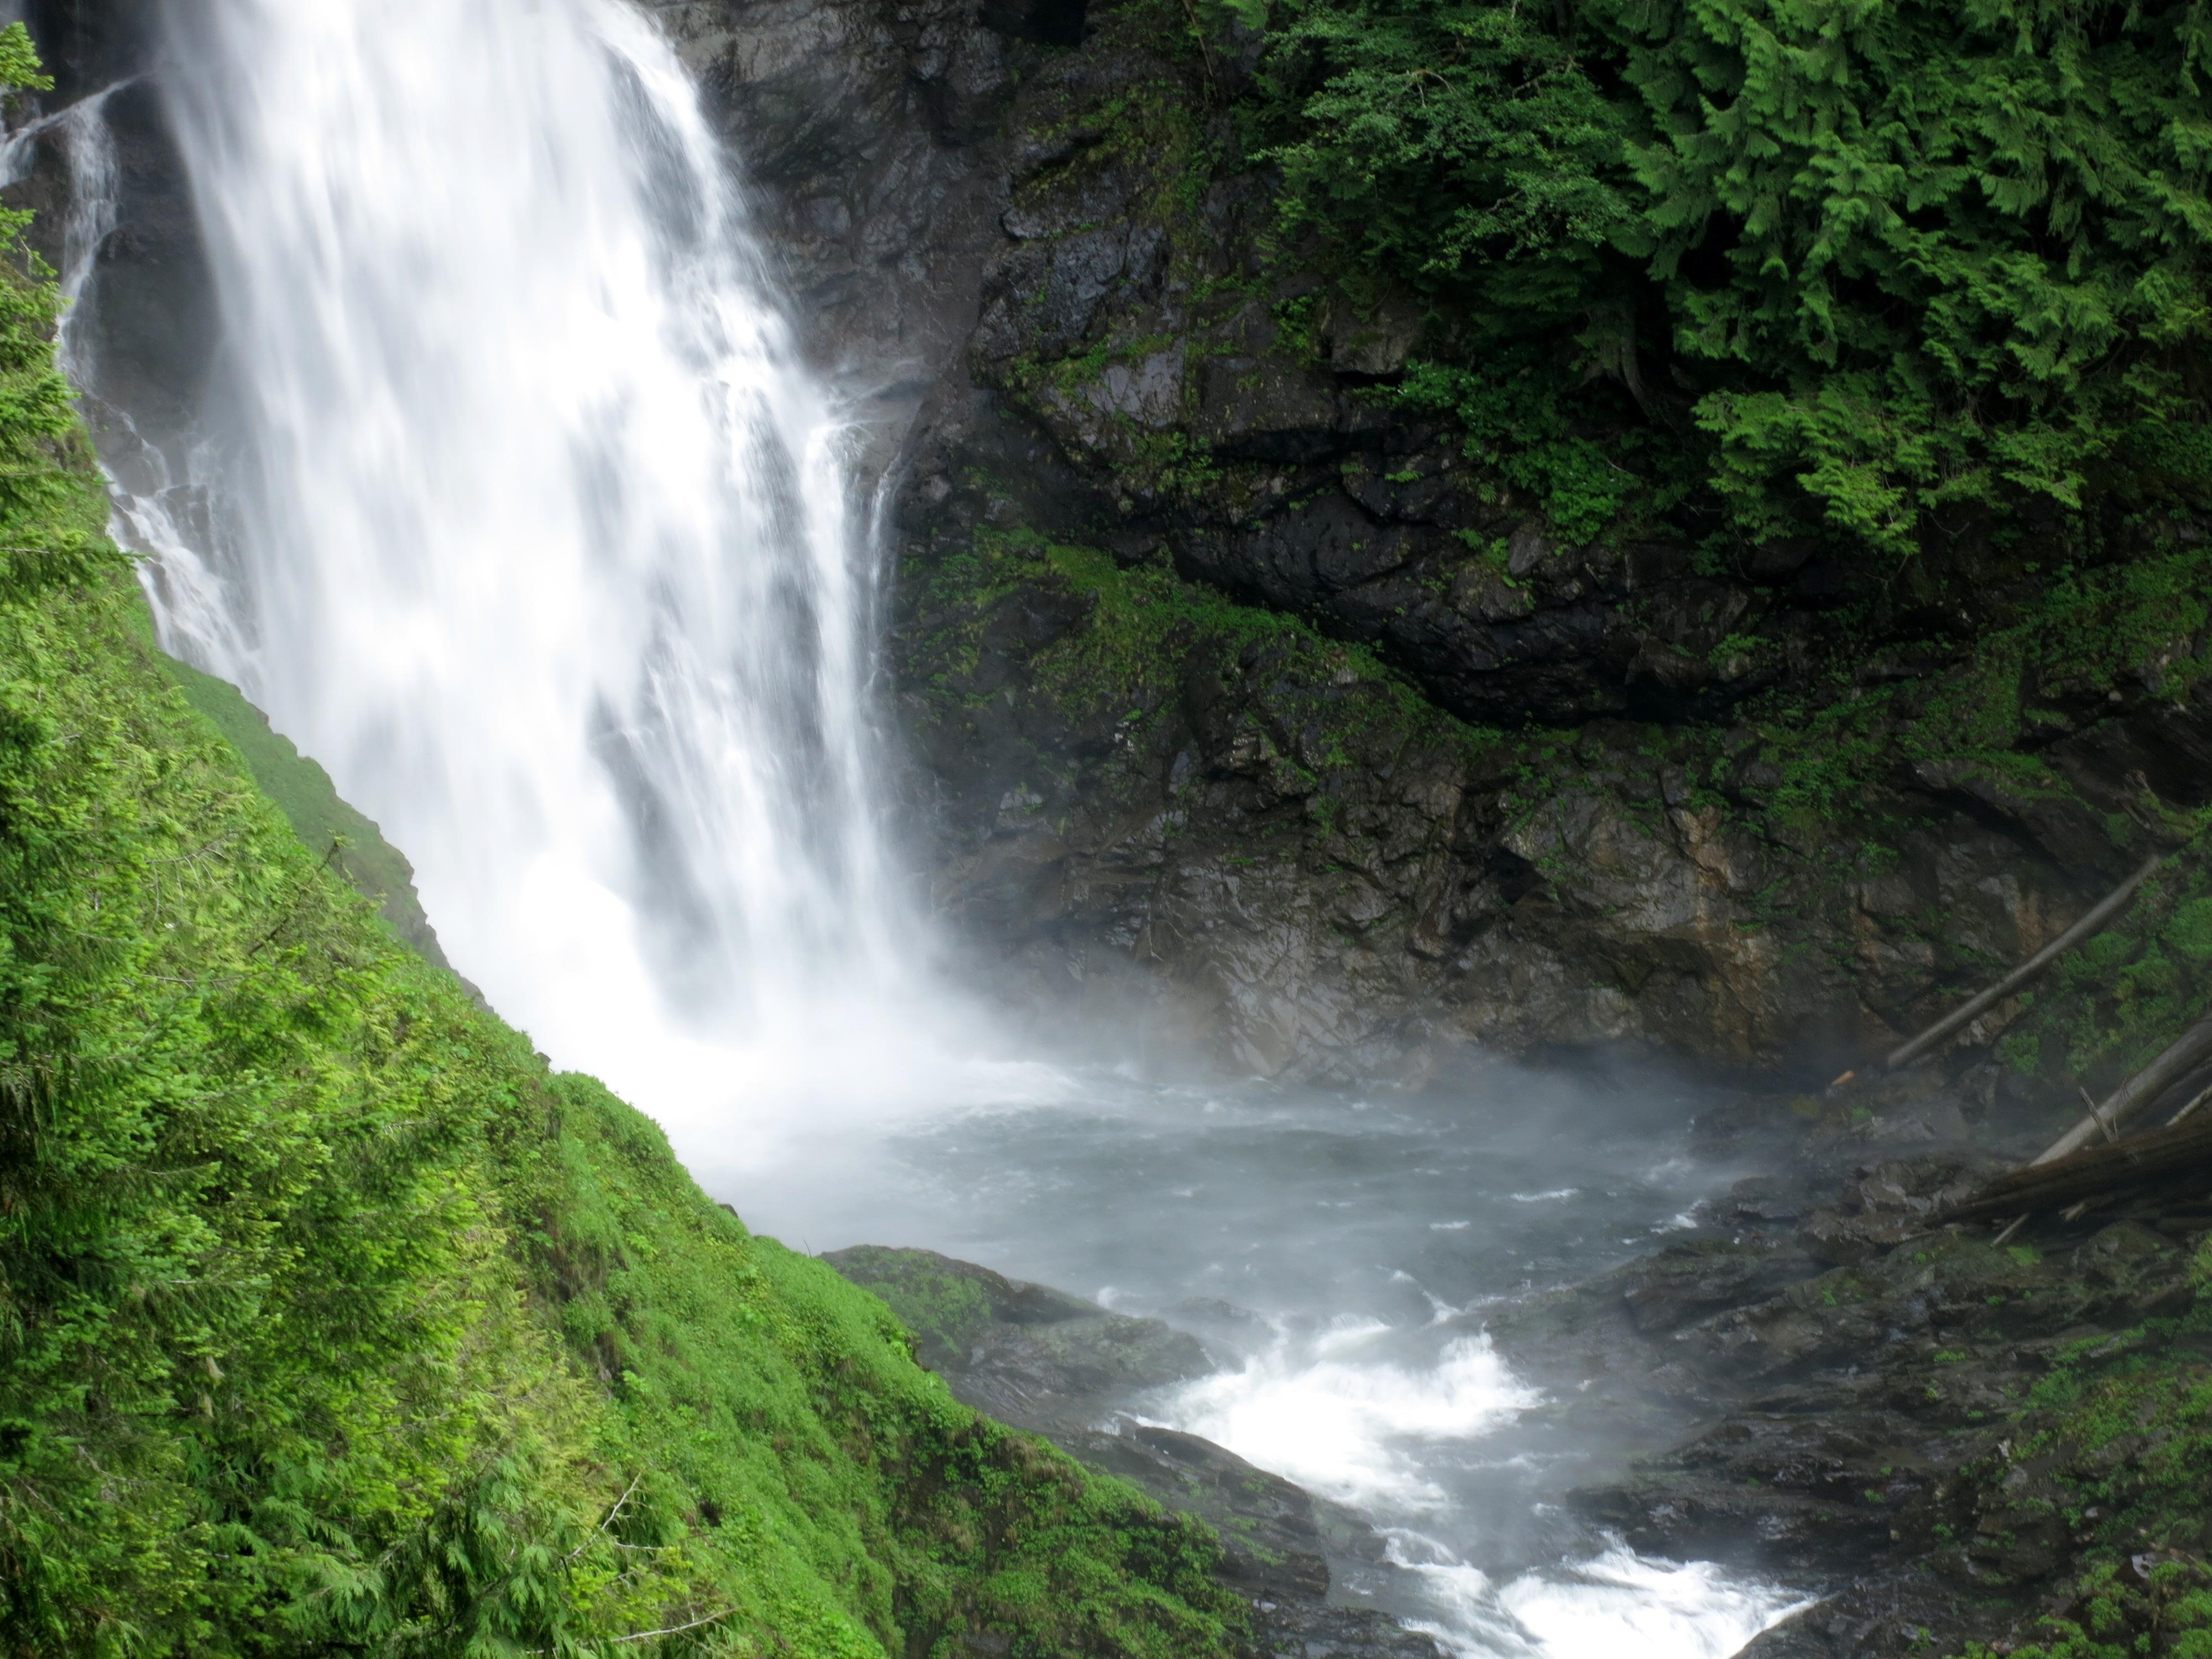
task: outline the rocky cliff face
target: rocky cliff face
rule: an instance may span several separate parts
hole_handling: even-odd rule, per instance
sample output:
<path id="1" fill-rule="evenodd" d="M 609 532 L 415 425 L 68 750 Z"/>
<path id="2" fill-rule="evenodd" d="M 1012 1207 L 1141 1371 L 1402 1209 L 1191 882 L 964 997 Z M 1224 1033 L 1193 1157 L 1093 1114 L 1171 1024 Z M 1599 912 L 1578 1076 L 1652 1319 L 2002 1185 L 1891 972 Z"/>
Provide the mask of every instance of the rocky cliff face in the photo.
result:
<path id="1" fill-rule="evenodd" d="M 920 763 L 937 894 L 1013 994 L 1139 1007 L 1245 1071 L 1324 1073 L 1431 1066 L 1468 1042 L 1516 1049 L 1631 1043 L 1739 1069 L 1844 1060 L 1912 1026 L 1960 986 L 2039 946 L 2148 848 L 2186 838 L 2212 785 L 2202 546 L 2188 526 L 2112 526 L 2107 574 L 2054 595 L 2035 526 L 1984 527 L 1901 575 L 1797 543 L 1721 560 L 1668 529 L 1574 538 L 1538 512 L 1503 459 L 1396 393 L 1427 319 L 1398 295 L 1328 289 L 1279 245 L 1265 172 L 1243 166 L 1229 109 L 1252 45 L 1231 31 L 1200 42 L 1172 7 L 715 2 L 676 15 L 790 257 L 800 313 L 895 448 L 891 651 L 899 719 Z"/>
<path id="2" fill-rule="evenodd" d="M 2148 849 L 2187 839 L 2212 790 L 2207 554 L 2192 526 L 2110 526 L 2104 563 L 2054 586 L 2038 526 L 1982 526 L 1902 573 L 1795 542 L 1719 558 L 1666 524 L 1569 534 L 1516 480 L 1511 458 L 1403 396 L 1402 374 L 1440 323 L 1387 289 L 1353 296 L 1318 279 L 1276 234 L 1267 173 L 1243 164 L 1231 111 L 1254 43 L 1230 31 L 1198 40 L 1182 10 L 1148 0 L 699 0 L 664 12 L 748 168 L 804 327 L 873 434 L 889 479 L 890 665 L 929 877 L 943 907 L 1012 999 L 1137 1013 L 1245 1072 L 1419 1073 L 1470 1042 L 1516 1050 L 1629 1044 L 1737 1069 L 1847 1062 L 2050 938 Z M 185 431 L 203 397 L 212 324 L 191 213 L 149 82 L 113 94 L 125 200 L 90 319 L 117 377 L 92 410 L 116 465 Z M 149 68 L 145 6 L 45 0 L 33 19 L 73 96 Z M 49 143 L 18 196 L 52 210 L 67 198 L 66 155 Z"/>
<path id="3" fill-rule="evenodd" d="M 147 0 L 33 0 L 26 17 L 57 87 L 17 129 L 37 128 L 9 204 L 36 212 L 27 239 L 56 269 L 64 268 L 72 215 L 85 181 L 78 174 L 89 158 L 78 150 L 64 112 L 88 98 L 100 97 L 113 168 L 114 224 L 94 255 L 96 275 L 85 286 L 73 325 L 82 346 L 76 368 L 85 398 L 84 412 L 108 466 L 123 471 L 133 488 L 152 489 L 161 447 L 180 443 L 202 416 L 217 327 L 212 289 L 189 190 L 171 138 L 159 88 L 157 11 Z"/>

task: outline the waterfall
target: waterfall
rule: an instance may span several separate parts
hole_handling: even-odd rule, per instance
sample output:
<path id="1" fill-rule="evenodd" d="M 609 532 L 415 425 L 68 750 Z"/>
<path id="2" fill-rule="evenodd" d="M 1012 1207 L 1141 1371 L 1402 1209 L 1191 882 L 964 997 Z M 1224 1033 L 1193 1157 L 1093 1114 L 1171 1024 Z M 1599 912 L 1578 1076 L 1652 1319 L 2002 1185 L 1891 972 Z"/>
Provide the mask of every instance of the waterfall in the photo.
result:
<path id="1" fill-rule="evenodd" d="M 414 860 L 422 896 L 453 962 L 562 1064 L 594 1071 L 669 1121 L 696 1167 L 738 1158 L 732 1122 L 755 1129 L 798 1101 L 975 1092 L 974 1073 L 945 1074 L 965 1047 L 928 985 L 927 936 L 887 855 L 868 689 L 875 564 L 850 463 L 854 434 L 802 360 L 695 89 L 653 24 L 619 0 L 214 0 L 172 7 L 164 84 L 216 279 L 224 334 L 222 385 L 197 459 L 225 504 L 220 547 L 183 535 L 168 508 L 179 486 L 158 453 L 145 488 L 118 482 L 118 535 L 143 552 L 163 646 L 241 686 Z M 99 100 L 68 115 L 76 201 L 70 277 L 81 294 L 116 190 Z"/>

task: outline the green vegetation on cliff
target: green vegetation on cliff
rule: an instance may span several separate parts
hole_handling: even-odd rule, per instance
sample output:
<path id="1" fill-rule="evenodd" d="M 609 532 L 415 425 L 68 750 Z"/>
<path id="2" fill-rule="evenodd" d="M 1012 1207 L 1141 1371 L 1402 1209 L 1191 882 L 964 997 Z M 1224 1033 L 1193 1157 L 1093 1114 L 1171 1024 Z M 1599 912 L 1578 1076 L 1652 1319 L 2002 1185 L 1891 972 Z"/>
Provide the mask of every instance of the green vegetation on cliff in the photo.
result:
<path id="1" fill-rule="evenodd" d="M 10 1655 L 706 1653 L 915 1658 L 969 1651 L 1184 1659 L 1224 1651 L 1238 1605 L 1215 1585 L 1212 1536 L 955 1403 L 881 1302 L 744 1227 L 688 1180 L 655 1127 L 586 1078 L 562 1076 L 391 931 L 300 837 L 153 650 L 128 562 L 103 539 L 104 499 L 49 346 L 57 301 L 50 285 L 12 275 L 0 284 L 0 1651 Z M 30 73 L 20 26 L 0 37 L 0 72 Z"/>
<path id="2" fill-rule="evenodd" d="M 1970 1643 L 1968 1659 L 1993 1659 L 2002 1650 L 2022 1659 L 2123 1659 L 2144 1653 L 2191 1659 L 2212 1652 L 2212 1573 L 2203 1558 L 2212 1535 L 2204 1498 L 2212 1474 L 2212 1372 L 2204 1347 L 2212 1333 L 2211 1262 L 2201 1250 L 2193 1265 L 2198 1296 L 2185 1312 L 2075 1343 L 2032 1389 L 1994 1453 L 1967 1471 L 1966 1491 L 1983 1493 L 1988 1517 L 1972 1539 L 1992 1565 L 1990 1589 L 2005 1589 L 2008 1570 L 2032 1583 L 2022 1569 L 2064 1539 L 2078 1547 L 2079 1575 L 2027 1630 L 2039 1639 L 1997 1650 Z M 1944 1546 L 1955 1540 L 1948 1528 L 1938 1533 Z"/>
<path id="3" fill-rule="evenodd" d="M 406 940 L 443 966 L 443 956 L 413 886 L 413 869 L 403 854 L 386 841 L 379 827 L 341 798 L 324 768 L 300 752 L 236 687 L 173 659 L 165 664 L 194 708 L 208 719 L 237 750 L 261 791 L 277 806 L 304 844 L 325 852 Z"/>
<path id="4" fill-rule="evenodd" d="M 1418 292 L 1458 337 L 1447 354 L 1480 383 L 1461 399 L 1482 409 L 1524 388 L 1589 418 L 1584 375 L 1626 388 L 1655 428 L 1680 436 L 1683 465 L 1727 507 L 1736 533 L 1756 538 L 1817 530 L 1898 556 L 1966 511 L 2077 511 L 2098 500 L 2204 499 L 2212 480 L 2203 402 L 2212 124 L 2203 87 L 2212 26 L 2198 0 L 1978 0 L 1968 5 L 1577 0 L 1553 9 L 1485 0 L 1277 0 L 1268 15 L 1261 92 L 1251 102 L 1254 148 L 1282 167 L 1285 228 L 1319 231 L 1354 290 L 1382 278 Z"/>

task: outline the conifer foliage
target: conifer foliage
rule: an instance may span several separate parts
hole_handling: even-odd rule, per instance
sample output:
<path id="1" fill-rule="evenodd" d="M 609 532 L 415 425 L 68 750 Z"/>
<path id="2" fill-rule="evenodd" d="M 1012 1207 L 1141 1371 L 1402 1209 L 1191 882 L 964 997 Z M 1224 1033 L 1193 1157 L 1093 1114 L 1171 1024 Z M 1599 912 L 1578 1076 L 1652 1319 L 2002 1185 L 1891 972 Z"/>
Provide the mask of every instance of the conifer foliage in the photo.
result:
<path id="1" fill-rule="evenodd" d="M 1507 0 L 1279 0 L 1269 20 L 1254 143 L 1284 169 L 1285 228 L 1322 235 L 1343 271 L 1408 284 L 1461 328 L 1454 362 L 1480 374 L 1540 334 L 1553 385 L 1599 373 L 1625 384 L 1657 425 L 1680 427 L 1698 485 L 1718 493 L 1742 535 L 1818 531 L 1893 556 L 1911 553 L 1930 522 L 1987 507 L 2077 514 L 2098 497 L 2202 501 L 2212 485 L 2205 409 L 2212 120 L 2212 21 L 2202 0 L 1568 0 L 1555 10 Z"/>

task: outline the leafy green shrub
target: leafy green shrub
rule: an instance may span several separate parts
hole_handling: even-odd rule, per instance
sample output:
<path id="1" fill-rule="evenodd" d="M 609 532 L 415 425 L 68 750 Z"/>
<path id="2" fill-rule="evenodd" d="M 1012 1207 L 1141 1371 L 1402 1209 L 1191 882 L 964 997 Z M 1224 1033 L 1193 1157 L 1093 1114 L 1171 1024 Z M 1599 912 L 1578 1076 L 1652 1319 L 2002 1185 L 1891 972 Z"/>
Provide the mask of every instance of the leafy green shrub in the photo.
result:
<path id="1" fill-rule="evenodd" d="M 1433 295 L 1472 299 L 1500 334 L 1534 317 L 1551 323 L 1582 316 L 1602 287 L 1607 249 L 1634 222 L 1638 210 L 1620 162 L 1628 135 L 1623 107 L 1601 93 L 1580 64 L 1576 39 L 1556 29 L 1542 9 L 1471 0 L 1291 0 L 1276 7 L 1269 37 L 1269 155 L 1283 171 L 1282 220 L 1291 232 L 1318 228 L 1365 265 L 1389 271 Z"/>
<path id="2" fill-rule="evenodd" d="M 2166 926 L 2166 937 L 2176 951 L 2193 961 L 2212 960 L 2212 897 L 2199 897 L 2180 905 Z"/>
<path id="3" fill-rule="evenodd" d="M 1570 542 L 1588 542 L 1610 526 L 1647 482 L 1615 460 L 1625 447 L 1577 430 L 1556 389 L 1536 365 L 1504 373 L 1495 365 L 1480 373 L 1431 362 L 1412 364 L 1398 392 L 1401 401 L 1411 410 L 1451 416 L 1463 434 L 1464 452 L 1492 466 L 1504 481 L 1540 503 L 1553 525 Z"/>

